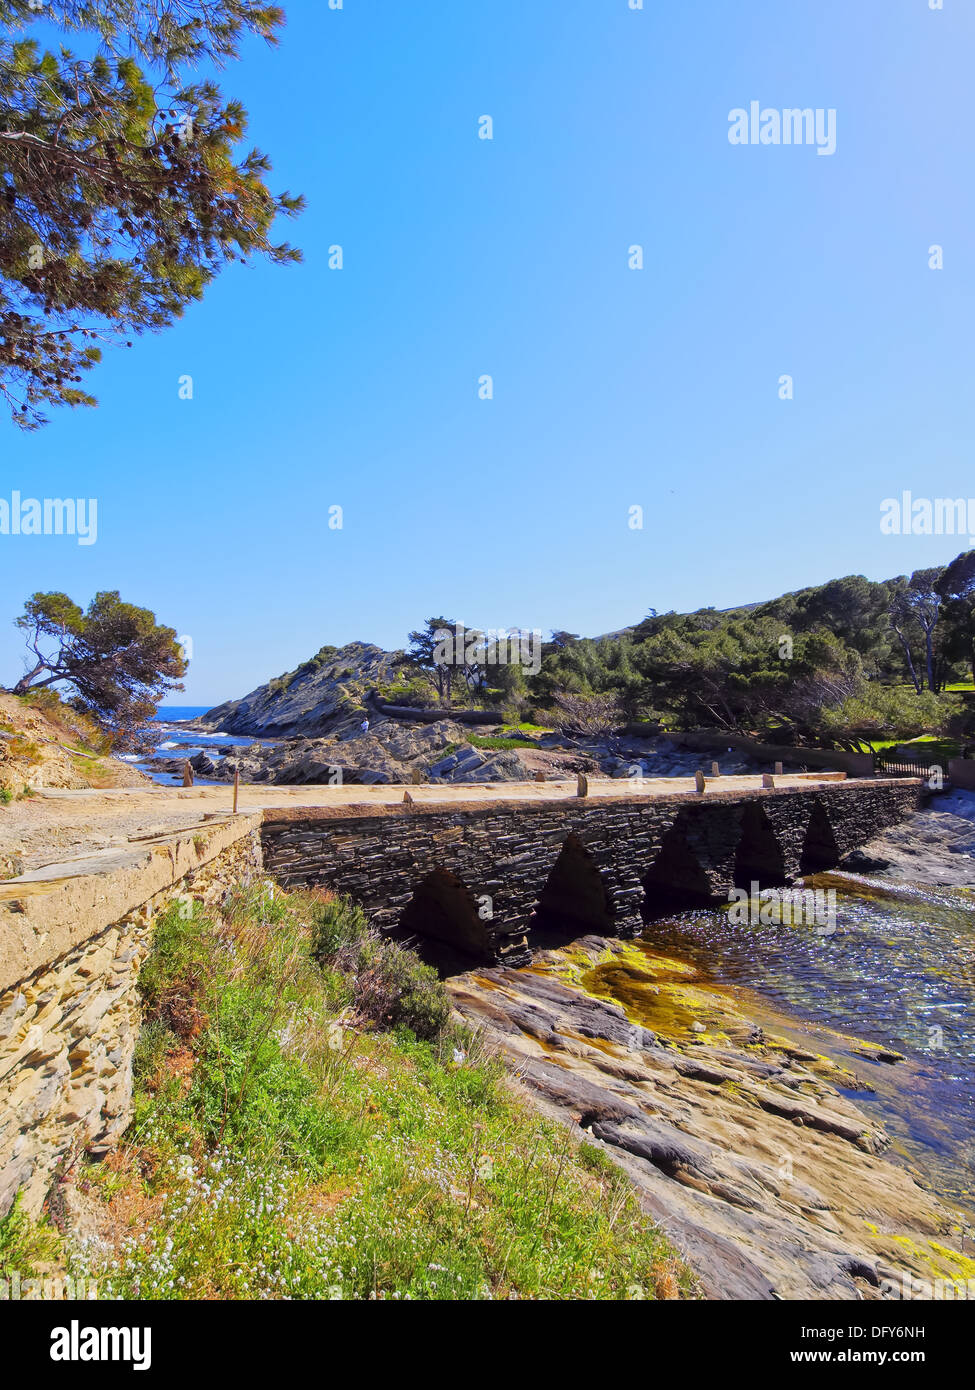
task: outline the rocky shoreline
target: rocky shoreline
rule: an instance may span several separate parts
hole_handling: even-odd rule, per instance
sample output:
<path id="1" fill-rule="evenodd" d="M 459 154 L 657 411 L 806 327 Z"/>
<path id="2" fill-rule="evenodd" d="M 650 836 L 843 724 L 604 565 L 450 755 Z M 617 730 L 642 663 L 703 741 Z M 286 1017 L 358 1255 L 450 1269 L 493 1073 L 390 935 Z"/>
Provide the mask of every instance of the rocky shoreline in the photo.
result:
<path id="1" fill-rule="evenodd" d="M 735 998 L 700 983 L 692 966 L 631 944 L 591 936 L 537 955 L 531 970 L 475 969 L 449 982 L 457 1012 L 493 1042 L 540 1109 L 599 1146 L 629 1174 L 642 1203 L 689 1259 L 709 1297 L 719 1299 L 873 1299 L 900 1296 L 905 1279 L 964 1281 L 975 1277 L 975 1260 L 961 1252 L 970 1234 L 965 1216 L 943 1205 L 907 1172 L 884 1157 L 888 1135 L 840 1092 L 858 1089 L 857 1077 L 837 1063 L 757 1024 Z M 627 1008 L 604 996 L 624 992 Z"/>
<path id="2" fill-rule="evenodd" d="M 442 718 L 419 721 L 387 713 L 379 691 L 395 692 L 402 677 L 401 652 L 388 652 L 370 643 L 352 642 L 341 648 L 325 648 L 293 672 L 264 684 L 241 699 L 226 702 L 183 726 L 184 732 L 254 737 L 251 746 L 202 751 L 189 759 L 195 775 L 206 780 L 231 782 L 237 774 L 243 782 L 281 784 L 344 784 L 479 783 L 574 777 L 579 772 L 618 777 L 689 776 L 716 757 L 727 774 L 764 770 L 748 756 L 732 751 L 705 754 L 684 749 L 665 736 L 645 738 L 614 737 L 586 740 L 508 726 L 500 709 L 492 723 L 490 710 L 479 711 L 476 726 L 444 713 Z M 152 768 L 172 774 L 183 771 L 184 758 L 156 755 Z"/>
<path id="3" fill-rule="evenodd" d="M 864 873 L 895 882 L 918 881 L 937 887 L 975 887 L 975 793 L 964 791 L 950 791 L 933 795 L 924 811 L 898 826 L 886 831 L 843 860 L 841 867 L 848 871 Z"/>
<path id="4" fill-rule="evenodd" d="M 348 731 L 328 737 L 300 736 L 230 748 L 224 752 L 202 751 L 187 759 L 196 775 L 210 781 L 232 782 L 236 773 L 244 783 L 345 785 L 349 784 L 476 783 L 571 778 L 580 772 L 616 778 L 686 777 L 712 762 L 698 751 L 686 751 L 667 736 L 582 741 L 552 733 L 532 735 L 506 730 L 503 725 L 485 726 L 476 733 L 448 717 L 428 724 L 404 723 L 382 716 L 370 721 L 368 731 Z M 731 751 L 719 756 L 722 774 L 734 775 L 765 770 L 753 758 Z M 160 771 L 178 773 L 184 767 L 184 758 L 158 755 L 151 765 Z"/>

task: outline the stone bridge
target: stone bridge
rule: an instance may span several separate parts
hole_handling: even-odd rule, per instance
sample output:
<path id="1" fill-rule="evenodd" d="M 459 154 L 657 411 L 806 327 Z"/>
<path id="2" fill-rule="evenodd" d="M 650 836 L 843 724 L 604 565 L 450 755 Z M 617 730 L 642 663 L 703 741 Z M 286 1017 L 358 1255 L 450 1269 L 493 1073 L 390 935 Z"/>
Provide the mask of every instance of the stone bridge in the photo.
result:
<path id="1" fill-rule="evenodd" d="M 727 899 L 731 887 L 757 880 L 763 888 L 788 884 L 800 876 L 833 867 L 843 855 L 918 809 L 921 783 L 904 779 L 822 780 L 793 777 L 783 786 L 667 792 L 594 795 L 534 801 L 519 796 L 515 786 L 507 799 L 265 809 L 261 833 L 265 869 L 285 887 L 324 886 L 356 899 L 381 927 L 398 927 L 443 941 L 475 959 L 527 963 L 532 922 L 549 916 L 584 933 L 631 936 L 642 930 L 644 910 Z"/>

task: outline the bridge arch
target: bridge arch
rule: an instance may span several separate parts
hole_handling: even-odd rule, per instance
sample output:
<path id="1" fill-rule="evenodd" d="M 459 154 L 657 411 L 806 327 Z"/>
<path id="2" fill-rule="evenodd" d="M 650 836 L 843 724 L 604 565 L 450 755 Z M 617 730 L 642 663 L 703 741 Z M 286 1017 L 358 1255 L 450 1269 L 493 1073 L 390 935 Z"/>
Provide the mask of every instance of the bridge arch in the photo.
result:
<path id="1" fill-rule="evenodd" d="M 826 808 L 818 798 L 814 803 L 804 838 L 800 857 L 799 874 L 808 874 L 834 867 L 841 857 L 833 827 Z"/>
<path id="2" fill-rule="evenodd" d="M 542 889 L 535 912 L 540 924 L 556 928 L 560 922 L 569 923 L 576 932 L 583 930 L 603 935 L 614 932 L 614 916 L 606 885 L 594 858 L 577 833 L 571 832 L 566 838 Z"/>
<path id="3" fill-rule="evenodd" d="M 415 886 L 410 900 L 403 909 L 398 925 L 401 931 L 440 942 L 478 960 L 491 960 L 495 954 L 491 920 L 480 917 L 477 903 L 469 888 L 459 876 L 446 869 L 438 868 L 426 874 Z"/>
<path id="4" fill-rule="evenodd" d="M 713 900 L 715 891 L 712 879 L 692 843 L 693 825 L 689 813 L 681 811 L 664 835 L 659 850 L 649 870 L 642 880 L 647 910 L 665 911 L 679 905 L 702 904 Z"/>
<path id="5" fill-rule="evenodd" d="M 740 837 L 735 854 L 734 883 L 740 887 L 748 887 L 754 879 L 764 886 L 780 886 L 789 881 L 782 847 L 764 807 L 757 800 L 744 803 L 740 825 Z"/>

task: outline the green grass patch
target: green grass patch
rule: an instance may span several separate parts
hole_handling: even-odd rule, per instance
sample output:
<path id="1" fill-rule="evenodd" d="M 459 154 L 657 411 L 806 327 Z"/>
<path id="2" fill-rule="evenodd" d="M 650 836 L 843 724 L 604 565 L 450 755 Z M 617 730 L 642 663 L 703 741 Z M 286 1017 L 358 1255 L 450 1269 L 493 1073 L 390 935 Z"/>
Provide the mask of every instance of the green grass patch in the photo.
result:
<path id="1" fill-rule="evenodd" d="M 7 1280 L 17 1274 L 22 1279 L 34 1278 L 40 1271 L 39 1267 L 58 1256 L 61 1250 L 61 1239 L 58 1233 L 45 1219 L 39 1222 L 33 1221 L 23 1212 L 18 1194 L 7 1214 L 0 1219 L 0 1279 Z"/>
<path id="2" fill-rule="evenodd" d="M 358 909 L 341 900 L 282 893 L 266 883 L 236 894 L 219 915 L 166 913 L 157 924 L 153 950 L 141 974 L 146 1019 L 135 1058 L 135 1116 L 122 1146 L 101 1164 L 87 1163 L 79 1180 L 110 1239 L 105 1258 L 71 1271 L 98 1279 L 100 1296 L 125 1298 L 600 1299 L 675 1297 L 694 1294 L 693 1279 L 663 1236 L 640 1209 L 623 1174 L 591 1144 L 578 1145 L 566 1129 L 540 1117 L 507 1085 L 505 1069 L 477 1038 L 448 1024 L 444 987 L 418 959 L 378 936 Z"/>
<path id="3" fill-rule="evenodd" d="M 533 740 L 515 737 L 470 735 L 469 741 L 472 746 L 482 749 L 499 750 L 505 750 L 523 748 L 532 748 L 537 746 Z"/>
<path id="4" fill-rule="evenodd" d="M 882 753 L 893 748 L 903 748 L 908 751 L 909 756 L 916 756 L 932 763 L 946 764 L 948 759 L 961 756 L 961 742 L 956 739 L 948 739 L 932 734 L 919 736 L 910 740 L 898 739 L 871 741 L 868 746 L 874 753 Z"/>

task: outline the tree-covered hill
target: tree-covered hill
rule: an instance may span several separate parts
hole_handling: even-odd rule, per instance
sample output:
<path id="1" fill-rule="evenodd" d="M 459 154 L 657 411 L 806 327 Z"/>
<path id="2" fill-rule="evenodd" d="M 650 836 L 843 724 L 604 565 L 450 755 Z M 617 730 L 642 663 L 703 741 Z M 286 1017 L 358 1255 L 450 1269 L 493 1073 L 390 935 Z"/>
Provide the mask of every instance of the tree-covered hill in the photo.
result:
<path id="1" fill-rule="evenodd" d="M 650 722 L 675 730 L 702 727 L 751 732 L 784 740 L 840 746 L 933 733 L 968 739 L 975 731 L 968 703 L 975 660 L 975 550 L 945 566 L 877 582 L 857 574 L 732 609 L 659 613 L 654 610 L 634 626 L 593 639 L 557 630 L 546 641 L 521 648 L 511 641 L 500 660 L 491 635 L 437 616 L 409 634 L 407 650 L 390 654 L 368 644 L 323 648 L 314 658 L 242 699 L 209 712 L 207 724 L 234 732 L 327 734 L 362 717 L 368 694 L 414 706 L 497 708 L 499 724 L 538 724 L 597 737 L 627 723 Z M 444 633 L 462 632 L 464 641 L 442 641 Z"/>

